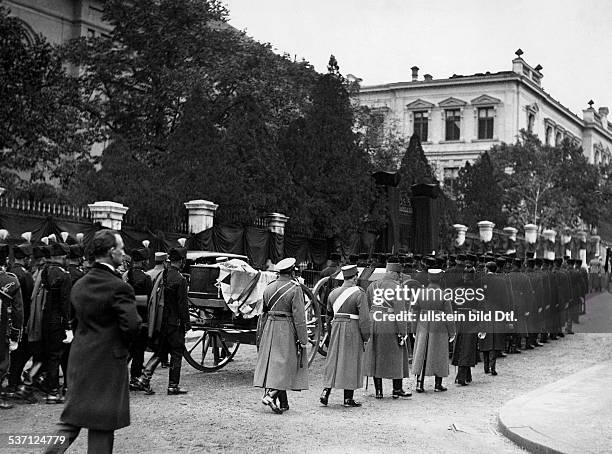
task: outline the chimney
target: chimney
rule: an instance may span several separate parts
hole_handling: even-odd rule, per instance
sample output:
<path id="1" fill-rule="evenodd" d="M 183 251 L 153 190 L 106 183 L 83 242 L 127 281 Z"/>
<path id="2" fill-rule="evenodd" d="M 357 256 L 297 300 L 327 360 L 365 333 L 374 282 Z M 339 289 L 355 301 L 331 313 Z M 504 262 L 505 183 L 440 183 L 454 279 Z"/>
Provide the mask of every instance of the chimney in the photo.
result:
<path id="1" fill-rule="evenodd" d="M 412 81 L 414 82 L 418 80 L 418 72 L 419 68 L 416 66 L 414 66 L 411 68 L 412 72 Z"/>
<path id="2" fill-rule="evenodd" d="M 433 79 L 432 75 L 428 74 L 425 74 L 424 76 L 424 80 L 427 81 L 432 81 Z"/>

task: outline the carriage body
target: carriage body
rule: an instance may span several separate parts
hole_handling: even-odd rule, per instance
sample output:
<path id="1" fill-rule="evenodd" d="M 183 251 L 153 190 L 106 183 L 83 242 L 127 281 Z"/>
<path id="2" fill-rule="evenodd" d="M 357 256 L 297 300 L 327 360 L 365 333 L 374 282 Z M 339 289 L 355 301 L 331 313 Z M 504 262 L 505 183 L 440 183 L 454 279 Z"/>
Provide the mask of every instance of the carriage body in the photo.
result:
<path id="1" fill-rule="evenodd" d="M 197 369 L 206 372 L 219 370 L 232 361 L 240 344 L 255 345 L 258 319 L 262 306 L 263 291 L 269 282 L 276 278 L 276 273 L 268 271 L 257 271 L 248 265 L 248 258 L 242 255 L 203 251 L 189 251 L 187 255 L 188 262 L 202 260 L 212 262 L 219 257 L 226 257 L 231 260 L 224 264 L 192 264 L 189 270 L 189 309 L 193 335 L 186 338 L 184 356 L 188 363 Z M 317 353 L 322 326 L 319 304 L 310 290 L 302 285 L 305 298 L 305 309 L 309 340 L 308 357 L 310 365 Z"/>

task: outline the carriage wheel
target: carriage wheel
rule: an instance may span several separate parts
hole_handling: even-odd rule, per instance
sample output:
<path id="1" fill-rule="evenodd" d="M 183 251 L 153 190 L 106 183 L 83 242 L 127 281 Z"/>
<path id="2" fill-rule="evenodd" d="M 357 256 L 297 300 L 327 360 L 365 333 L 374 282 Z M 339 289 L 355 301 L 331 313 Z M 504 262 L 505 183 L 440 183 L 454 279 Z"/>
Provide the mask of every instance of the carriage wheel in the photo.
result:
<path id="1" fill-rule="evenodd" d="M 321 336 L 322 326 L 320 306 L 318 300 L 307 286 L 301 284 L 305 300 L 305 314 L 309 345 L 307 349 L 308 366 L 312 363 L 317 353 L 319 343 Z"/>
<path id="2" fill-rule="evenodd" d="M 328 288 L 329 284 L 329 277 L 324 277 L 317 282 L 312 292 L 319 303 L 320 308 L 322 328 L 321 329 L 321 336 L 319 340 L 318 351 L 322 356 L 326 357 L 329 344 L 329 336 L 327 320 L 327 296 L 329 292 Z"/>
<path id="3" fill-rule="evenodd" d="M 198 370 L 205 372 L 210 372 L 218 370 L 222 368 L 232 360 L 238 349 L 240 343 L 236 342 L 232 344 L 224 339 L 224 334 L 222 330 L 215 328 L 203 328 L 203 330 L 193 330 L 199 335 L 194 339 L 186 343 L 183 355 L 186 360 L 190 365 Z"/>

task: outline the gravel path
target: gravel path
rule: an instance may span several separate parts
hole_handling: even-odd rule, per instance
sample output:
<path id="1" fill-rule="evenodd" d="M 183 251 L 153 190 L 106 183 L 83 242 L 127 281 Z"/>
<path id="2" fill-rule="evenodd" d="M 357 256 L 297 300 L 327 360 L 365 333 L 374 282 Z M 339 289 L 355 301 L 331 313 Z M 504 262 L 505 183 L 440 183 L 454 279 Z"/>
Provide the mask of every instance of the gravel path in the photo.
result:
<path id="1" fill-rule="evenodd" d="M 497 432 L 497 412 L 504 402 L 605 359 L 612 359 L 612 334 L 579 334 L 545 344 L 542 348 L 498 360 L 498 377 L 483 374 L 481 365 L 473 370 L 474 383 L 464 388 L 452 384 L 456 368 L 451 366 L 451 376 L 445 382 L 449 389 L 446 393 L 433 393 L 433 377 L 426 381 L 427 392 L 404 400 L 374 399 L 371 380 L 369 390 L 357 390 L 354 396 L 364 404 L 360 409 L 342 408 L 342 391 L 333 390 L 328 408 L 320 406 L 318 399 L 321 389 L 324 358 L 315 359 L 310 372 L 310 390 L 299 393 L 289 392 L 290 411 L 282 415 L 276 415 L 259 403 L 262 391 L 251 386 L 256 357 L 255 346 L 241 346 L 233 362 L 219 372 L 208 374 L 197 372 L 184 361 L 182 384 L 190 393 L 185 396 L 166 396 L 167 369 L 159 369 L 151 384 L 159 393 L 153 396 L 131 393 L 132 426 L 115 433 L 115 453 L 158 453 L 247 452 L 251 454 L 274 452 L 360 452 L 491 453 L 513 453 L 524 452 Z M 12 410 L 3 412 L 0 426 L 4 444 L 9 433 L 50 434 L 61 412 L 61 406 L 36 405 L 18 405 Z M 606 293 L 592 298 L 588 309 L 591 313 L 612 306 L 612 296 Z M 83 433 L 68 453 L 85 453 L 86 438 Z M 38 452 L 31 447 L 12 450 L 2 444 L 0 452 Z M 391 381 L 384 380 L 385 393 L 390 395 Z M 452 424 L 465 431 L 450 430 Z M 585 331 L 586 325 L 576 326 Z"/>

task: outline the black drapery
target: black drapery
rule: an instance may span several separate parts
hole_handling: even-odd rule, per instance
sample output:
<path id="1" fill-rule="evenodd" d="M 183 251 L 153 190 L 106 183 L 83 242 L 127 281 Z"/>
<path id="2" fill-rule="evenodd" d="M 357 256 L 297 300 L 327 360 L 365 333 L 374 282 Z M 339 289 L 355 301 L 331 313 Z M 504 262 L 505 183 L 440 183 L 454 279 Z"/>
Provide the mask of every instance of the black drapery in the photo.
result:
<path id="1" fill-rule="evenodd" d="M 170 248 L 178 246 L 178 239 L 185 236 L 187 249 L 240 254 L 248 256 L 255 267 L 263 268 L 268 258 L 275 263 L 285 257 L 295 257 L 298 263 L 309 261 L 317 265 L 323 265 L 327 258 L 327 241 L 323 239 L 312 239 L 296 236 L 284 236 L 265 229 L 250 226 L 246 227 L 235 225 L 217 225 L 195 235 L 190 235 L 141 229 L 128 225 L 123 225 L 121 232 L 127 253 L 143 247 L 142 242 L 147 239 L 150 243 L 148 248 L 151 259 L 154 252 L 160 251 L 167 252 Z M 10 213 L 0 213 L 0 229 L 6 229 L 16 241 L 23 232 L 32 231 L 32 243 L 39 242 L 41 238 L 53 233 L 61 241 L 61 232 L 66 231 L 75 239 L 78 232 L 84 234 L 83 243 L 85 250 L 88 251 L 95 232 L 102 228 L 99 223 L 93 224 L 53 218 L 52 216 L 45 217 L 27 216 Z"/>

